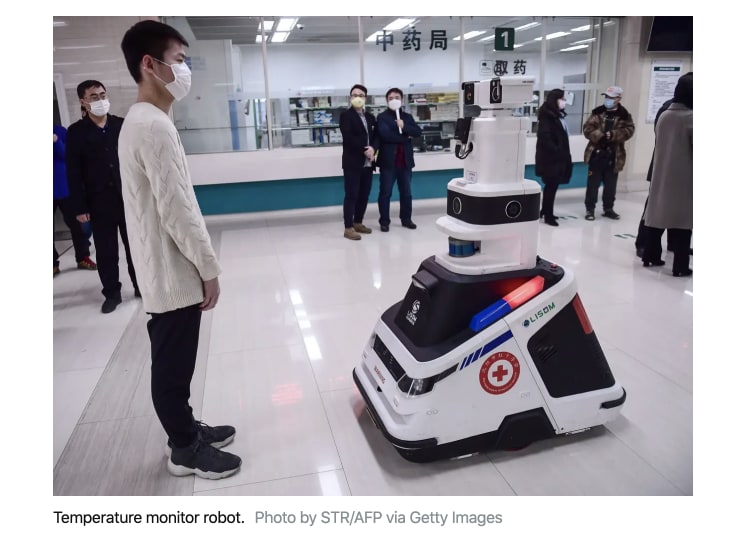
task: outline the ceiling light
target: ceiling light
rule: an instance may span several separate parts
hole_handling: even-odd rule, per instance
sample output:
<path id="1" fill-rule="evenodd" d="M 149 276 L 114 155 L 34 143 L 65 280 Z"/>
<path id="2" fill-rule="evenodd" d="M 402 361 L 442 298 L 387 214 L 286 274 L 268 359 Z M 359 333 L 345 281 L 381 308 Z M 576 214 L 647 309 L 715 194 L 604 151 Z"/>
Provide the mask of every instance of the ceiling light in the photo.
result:
<path id="1" fill-rule="evenodd" d="M 263 41 L 261 33 L 256 35 L 255 43 L 262 43 Z"/>
<path id="2" fill-rule="evenodd" d="M 276 43 L 285 42 L 290 34 L 290 32 L 275 32 L 272 36 L 271 41 L 272 43 Z"/>
<path id="3" fill-rule="evenodd" d="M 487 32 L 485 31 L 472 31 L 465 33 L 462 37 L 466 40 L 471 39 L 475 37 L 483 34 Z M 462 36 L 458 36 L 454 38 L 452 39 L 454 40 L 460 40 Z"/>
<path id="4" fill-rule="evenodd" d="M 63 21 L 53 21 L 53 26 L 56 27 L 67 26 L 67 23 Z"/>
<path id="5" fill-rule="evenodd" d="M 491 36 L 486 37 L 479 40 L 479 42 L 495 40 L 495 35 L 491 35 Z"/>
<path id="6" fill-rule="evenodd" d="M 293 29 L 297 22 L 299 18 L 281 18 L 277 26 L 276 31 L 279 32 L 289 32 Z"/>
<path id="7" fill-rule="evenodd" d="M 366 39 L 366 42 L 375 42 L 377 38 L 377 37 L 382 36 L 384 35 L 382 30 L 380 31 L 375 32 Z M 393 33 L 389 32 L 385 35 L 388 36 L 393 35 L 391 34 Z"/>
<path id="8" fill-rule="evenodd" d="M 273 29 L 274 21 L 268 20 L 269 21 L 264 21 L 261 23 L 259 23 L 258 32 L 262 31 L 262 28 L 265 27 L 265 31 L 269 32 Z"/>
<path id="9" fill-rule="evenodd" d="M 589 39 L 585 39 L 577 41 L 571 43 L 571 45 L 574 45 L 586 43 L 590 43 L 596 40 L 596 38 L 587 38 Z"/>
<path id="10" fill-rule="evenodd" d="M 588 45 L 586 44 L 582 45 L 579 45 L 573 46 L 559 50 L 562 52 L 577 50 L 581 49 L 588 48 Z"/>
<path id="11" fill-rule="evenodd" d="M 398 18 L 383 28 L 383 30 L 391 31 L 403 29 L 413 23 L 416 20 L 413 18 Z"/>
<path id="12" fill-rule="evenodd" d="M 590 25 L 589 24 L 587 25 L 574 28 L 571 29 L 572 32 L 586 31 L 590 29 Z"/>
<path id="13" fill-rule="evenodd" d="M 565 36 L 571 34 L 568 32 L 557 32 L 550 34 L 546 35 L 546 39 L 549 40 Z M 541 37 L 537 37 L 539 38 L 535 38 L 535 41 L 540 41 L 544 38 Z"/>
<path id="14" fill-rule="evenodd" d="M 515 28 L 516 31 L 521 31 L 536 27 L 541 25 L 541 23 L 537 22 L 533 22 L 528 24 Z"/>
<path id="15" fill-rule="evenodd" d="M 56 49 L 61 50 L 69 50 L 84 49 L 99 48 L 103 48 L 106 46 L 104 45 L 88 45 L 86 46 L 64 46 L 56 47 Z"/>

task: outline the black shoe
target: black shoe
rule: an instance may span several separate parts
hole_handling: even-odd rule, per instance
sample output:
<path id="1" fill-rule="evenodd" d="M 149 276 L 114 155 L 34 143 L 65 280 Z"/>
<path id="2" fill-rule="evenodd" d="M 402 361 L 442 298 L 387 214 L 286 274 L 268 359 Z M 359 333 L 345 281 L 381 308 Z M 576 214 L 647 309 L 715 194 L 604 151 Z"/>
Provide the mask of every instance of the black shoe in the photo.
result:
<path id="1" fill-rule="evenodd" d="M 389 225 L 387 224 L 380 224 L 380 230 L 383 232 L 388 232 L 389 230 Z"/>
<path id="2" fill-rule="evenodd" d="M 122 300 L 120 296 L 116 297 L 106 298 L 101 308 L 101 312 L 106 314 L 114 311 L 118 305 L 122 303 Z"/>
<path id="3" fill-rule="evenodd" d="M 242 462 L 241 458 L 235 455 L 218 449 L 204 442 L 199 434 L 192 444 L 183 448 L 172 448 L 170 456 L 167 463 L 167 467 L 170 473 L 175 476 L 185 476 L 193 474 L 201 478 L 210 479 L 221 479 L 232 475 L 239 471 Z"/>
<path id="4" fill-rule="evenodd" d="M 402 222 L 402 227 L 404 227 L 412 230 L 417 228 L 417 225 L 412 221 L 410 220 L 406 222 Z"/>
<path id="5" fill-rule="evenodd" d="M 591 221 L 595 220 L 594 212 L 591 210 L 587 210 L 585 216 L 585 220 Z"/>
<path id="6" fill-rule="evenodd" d="M 544 223 L 548 225 L 555 226 L 555 227 L 560 225 L 554 217 L 545 217 L 544 219 Z"/>
<path id="7" fill-rule="evenodd" d="M 546 213 L 543 211 L 545 210 L 540 210 L 540 218 L 542 218 L 546 216 Z M 559 217 L 553 214 L 552 215 L 551 217 L 556 220 L 560 219 L 559 218 Z"/>
<path id="8" fill-rule="evenodd" d="M 234 427 L 227 425 L 215 426 L 213 427 L 199 421 L 195 421 L 199 431 L 199 436 L 203 442 L 219 449 L 231 443 L 234 439 L 236 431 Z M 168 440 L 166 451 L 167 456 L 171 455 L 172 444 Z"/>
<path id="9" fill-rule="evenodd" d="M 607 209 L 609 210 L 604 210 L 603 216 L 614 220 L 618 220 L 620 219 L 620 215 L 616 213 L 613 209 Z"/>
<path id="10" fill-rule="evenodd" d="M 690 276 L 694 273 L 692 269 L 686 269 L 688 270 L 678 271 L 673 271 L 673 276 L 676 277 L 683 277 Z"/>
<path id="11" fill-rule="evenodd" d="M 661 260 L 654 261 L 642 259 L 643 261 L 643 265 L 644 267 L 655 266 L 661 266 L 665 265 L 665 261 Z"/>
<path id="12" fill-rule="evenodd" d="M 134 296 L 138 298 L 141 298 L 141 294 L 139 289 L 137 287 L 135 288 L 134 289 Z"/>

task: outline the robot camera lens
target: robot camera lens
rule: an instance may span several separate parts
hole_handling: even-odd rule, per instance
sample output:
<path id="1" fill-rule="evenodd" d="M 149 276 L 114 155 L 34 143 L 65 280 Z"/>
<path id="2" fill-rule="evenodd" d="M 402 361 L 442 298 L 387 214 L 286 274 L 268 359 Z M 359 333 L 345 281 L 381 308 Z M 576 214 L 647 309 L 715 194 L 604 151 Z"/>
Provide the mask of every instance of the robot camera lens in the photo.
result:
<path id="1" fill-rule="evenodd" d="M 505 210 L 507 217 L 513 219 L 518 218 L 522 211 L 522 205 L 517 201 L 510 201 L 507 205 Z"/>

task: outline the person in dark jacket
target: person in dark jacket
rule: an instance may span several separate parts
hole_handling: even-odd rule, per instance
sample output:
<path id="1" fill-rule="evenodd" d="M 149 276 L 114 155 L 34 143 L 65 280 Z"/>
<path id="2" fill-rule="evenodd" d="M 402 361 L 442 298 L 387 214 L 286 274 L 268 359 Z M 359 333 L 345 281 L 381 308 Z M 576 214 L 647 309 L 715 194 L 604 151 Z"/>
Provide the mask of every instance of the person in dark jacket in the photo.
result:
<path id="1" fill-rule="evenodd" d="M 81 105 L 88 113 L 69 127 L 67 135 L 66 162 L 69 188 L 77 219 L 81 223 L 91 222 L 97 257 L 97 269 L 103 287 L 102 293 L 105 298 L 101 311 L 109 314 L 122 302 L 118 263 L 119 259 L 118 230 L 125 249 L 128 270 L 134 289 L 135 296 L 140 297 L 134 268 L 130 252 L 125 221 L 118 153 L 118 139 L 124 118 L 108 114 L 110 106 L 104 85 L 97 80 L 87 80 L 78 85 L 77 92 Z"/>
<path id="2" fill-rule="evenodd" d="M 64 222 L 70 231 L 78 269 L 97 270 L 97 266 L 90 256 L 88 236 L 83 229 L 82 225 L 77 221 L 70 203 L 65 160 L 67 131 L 63 126 L 53 125 L 53 187 L 54 215 L 58 207 L 61 211 Z M 59 264 L 59 254 L 54 243 L 53 249 L 54 265 L 53 273 L 54 277 L 60 273 Z"/>
<path id="3" fill-rule="evenodd" d="M 380 169 L 380 188 L 378 201 L 379 211 L 379 223 L 382 232 L 389 232 L 390 216 L 389 206 L 394 184 L 397 181 L 400 198 L 400 218 L 402 226 L 411 229 L 416 229 L 416 225 L 412 220 L 412 205 L 411 184 L 412 170 L 414 165 L 412 137 L 421 137 L 421 129 L 410 114 L 402 110 L 403 92 L 398 88 L 391 88 L 386 94 L 388 109 L 378 115 L 377 120 L 378 137 L 380 141 L 377 164 Z"/>
<path id="4" fill-rule="evenodd" d="M 692 271 L 689 267 L 689 250 L 693 224 L 693 79 L 683 77 L 678 82 L 671 105 L 662 115 L 655 130 L 656 138 L 654 161 L 648 204 L 645 213 L 645 250 L 642 260 L 644 266 L 660 266 L 666 264 L 661 258 L 662 247 L 661 238 L 665 229 L 671 231 L 670 239 L 674 254 L 672 273 L 677 277 L 692 275 Z"/>
<path id="5" fill-rule="evenodd" d="M 544 219 L 545 223 L 552 226 L 559 226 L 557 219 L 553 212 L 555 195 L 560 184 L 568 184 L 572 174 L 572 160 L 570 152 L 568 130 L 566 122 L 564 91 L 560 89 L 554 89 L 549 92 L 545 101 L 538 109 L 538 122 L 535 161 L 535 174 L 541 177 L 544 187 L 540 214 Z"/>
<path id="6" fill-rule="evenodd" d="M 584 161 L 589 165 L 585 203 L 586 210 L 585 219 L 591 221 L 595 219 L 594 210 L 597 202 L 599 185 L 603 183 L 602 203 L 604 211 L 603 216 L 617 221 L 621 216 L 613 210 L 618 174 L 625 166 L 626 154 L 624 143 L 633 136 L 635 128 L 631 114 L 620 104 L 623 91 L 620 87 L 611 86 L 601 95 L 605 96 L 604 104 L 594 109 L 584 125 L 583 134 L 589 141 L 584 152 Z"/>
<path id="7" fill-rule="evenodd" d="M 344 237 L 353 240 L 361 240 L 360 234 L 369 234 L 373 231 L 363 224 L 364 217 L 372 184 L 372 177 L 374 169 L 374 154 L 377 147 L 376 136 L 376 118 L 365 107 L 367 89 L 359 83 L 351 87 L 350 96 L 351 107 L 340 115 L 339 125 L 343 141 L 342 165 L 344 176 L 344 187 L 345 193 L 343 205 Z"/>
<path id="8" fill-rule="evenodd" d="M 643 213 L 641 218 L 635 243 L 636 253 L 638 257 L 642 257 L 646 245 L 644 216 L 646 212 L 646 208 L 648 201 L 648 197 L 645 203 Z M 658 120 L 664 111 L 668 110 L 674 99 L 669 99 L 663 103 L 655 115 L 654 126 L 655 134 Z M 652 177 L 654 162 L 654 149 L 646 179 L 650 183 Z M 673 251 L 672 247 L 674 243 L 671 240 L 671 229 L 667 229 L 667 251 Z M 692 79 L 692 72 L 689 72 L 678 79 L 678 82 L 684 78 L 688 78 Z"/>

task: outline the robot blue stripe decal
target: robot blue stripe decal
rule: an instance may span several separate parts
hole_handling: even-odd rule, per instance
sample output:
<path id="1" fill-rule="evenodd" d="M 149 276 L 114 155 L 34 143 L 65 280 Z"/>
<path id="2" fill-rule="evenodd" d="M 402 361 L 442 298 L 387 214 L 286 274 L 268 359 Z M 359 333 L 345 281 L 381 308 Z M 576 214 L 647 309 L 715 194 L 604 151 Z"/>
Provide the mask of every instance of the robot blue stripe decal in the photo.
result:
<path id="1" fill-rule="evenodd" d="M 509 330 L 501 335 L 477 350 L 473 353 L 466 356 L 461 365 L 460 370 L 464 369 L 481 357 L 488 353 L 513 337 L 512 332 Z"/>

